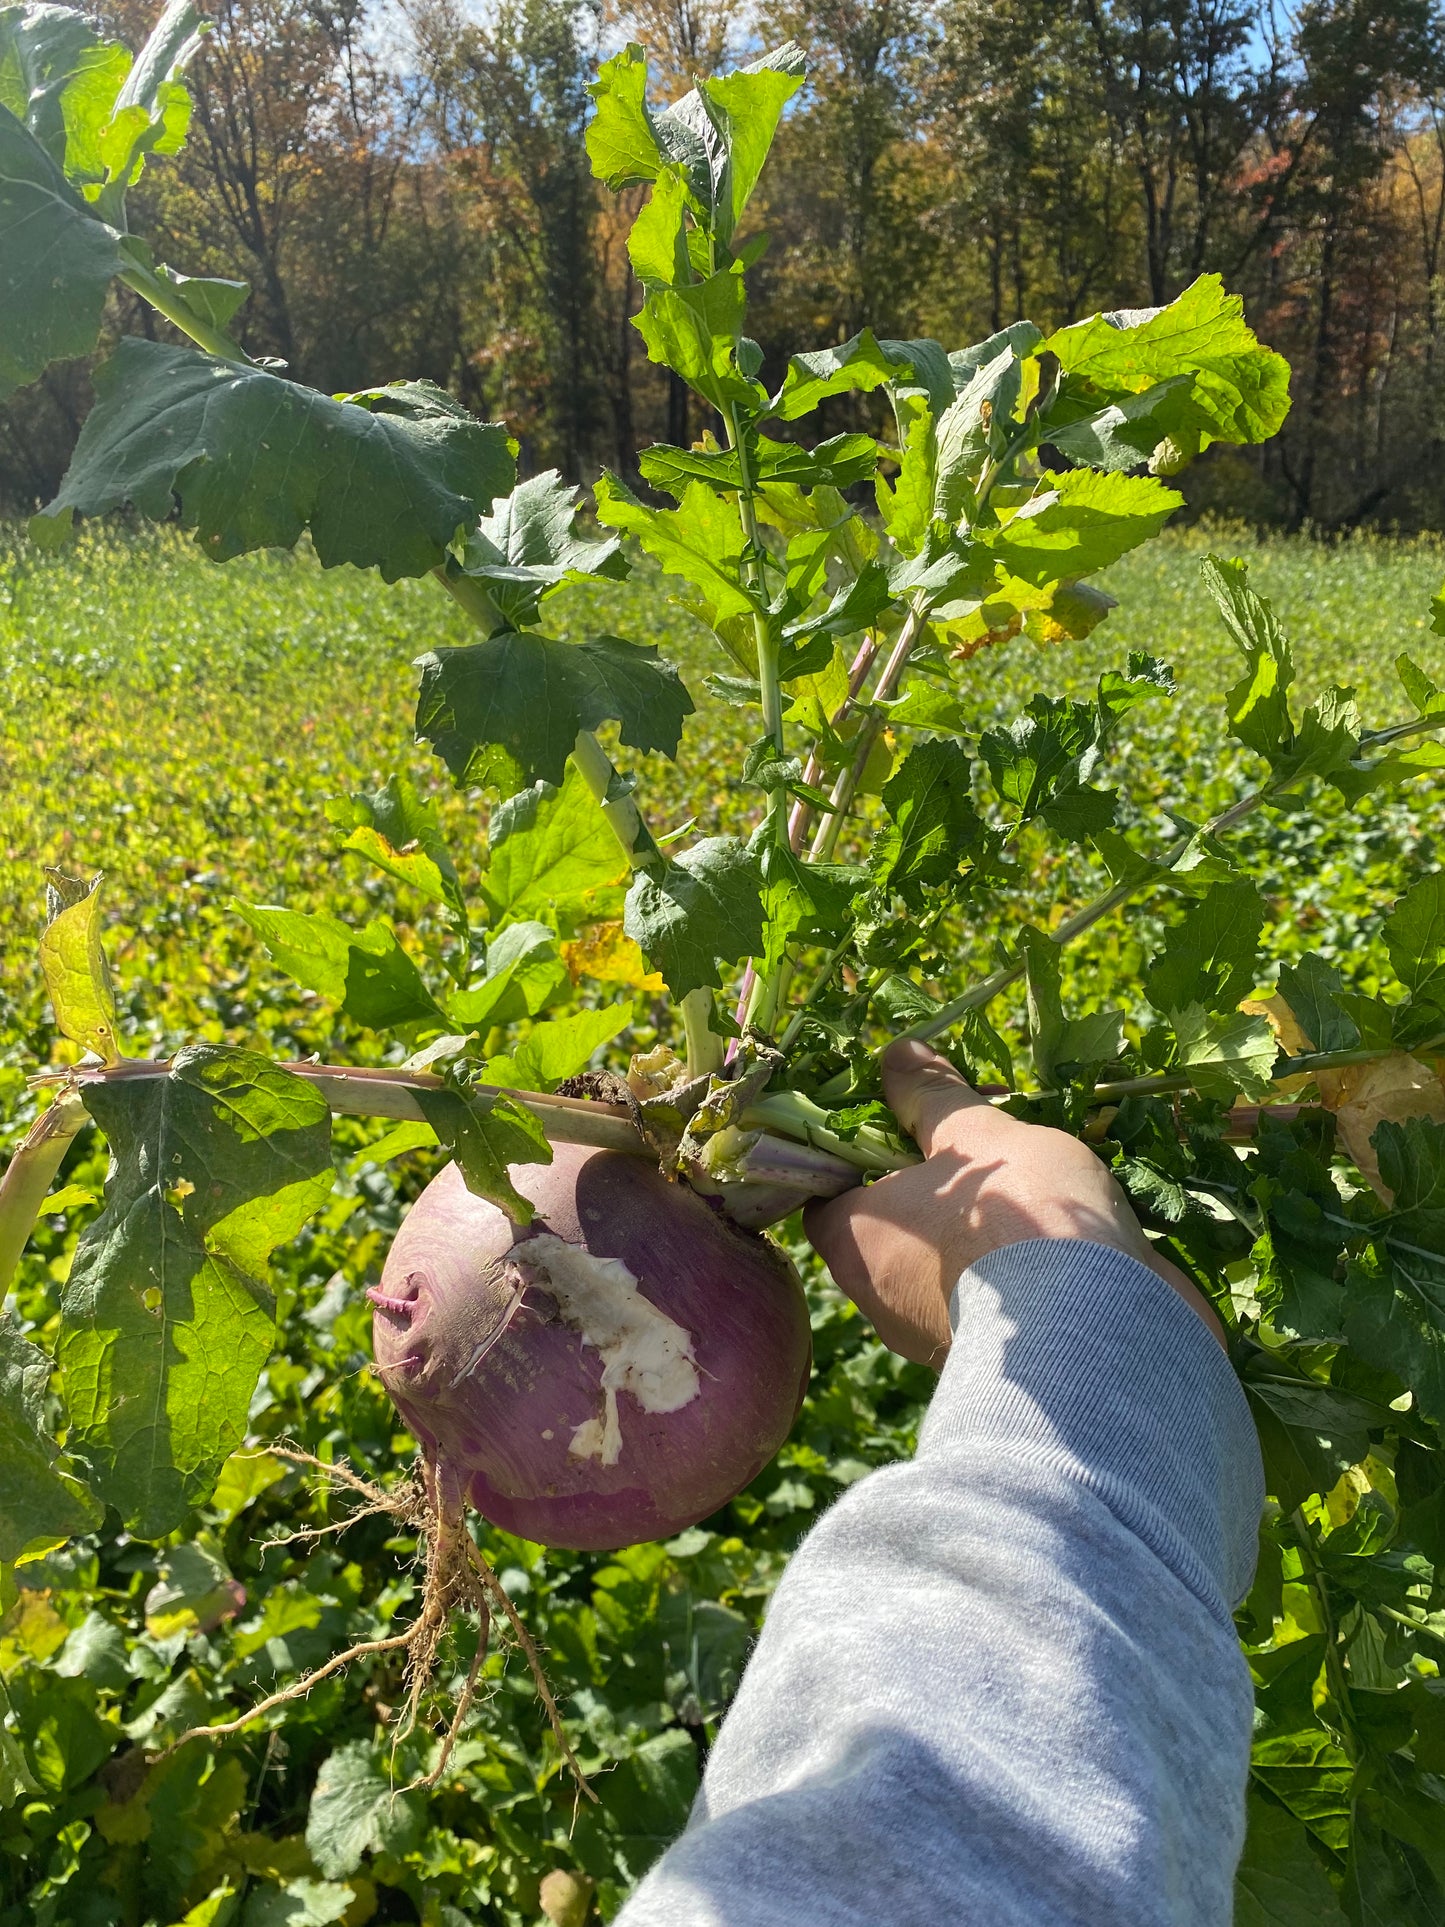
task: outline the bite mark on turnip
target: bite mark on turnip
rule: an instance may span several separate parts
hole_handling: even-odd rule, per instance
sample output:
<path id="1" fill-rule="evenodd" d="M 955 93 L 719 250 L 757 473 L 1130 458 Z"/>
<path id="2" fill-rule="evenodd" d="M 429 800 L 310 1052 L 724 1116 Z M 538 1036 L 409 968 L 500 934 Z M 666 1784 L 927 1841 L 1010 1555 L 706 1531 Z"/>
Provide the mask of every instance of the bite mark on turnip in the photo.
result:
<path id="1" fill-rule="evenodd" d="M 602 1356 L 603 1411 L 574 1427 L 568 1454 L 580 1458 L 597 1458 L 603 1466 L 617 1465 L 623 1447 L 617 1393 L 627 1390 L 645 1412 L 663 1414 L 678 1411 L 698 1395 L 700 1383 L 691 1334 L 642 1295 L 637 1277 L 619 1260 L 597 1256 L 550 1233 L 521 1240 L 506 1255 L 505 1262 L 544 1282 L 557 1302 L 557 1316 Z"/>

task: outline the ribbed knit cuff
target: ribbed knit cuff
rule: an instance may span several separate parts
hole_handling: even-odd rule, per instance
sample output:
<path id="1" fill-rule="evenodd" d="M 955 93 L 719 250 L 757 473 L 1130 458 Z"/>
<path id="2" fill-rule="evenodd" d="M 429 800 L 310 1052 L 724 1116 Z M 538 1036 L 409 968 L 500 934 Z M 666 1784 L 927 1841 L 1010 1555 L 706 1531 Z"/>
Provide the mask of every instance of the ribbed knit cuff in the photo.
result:
<path id="1" fill-rule="evenodd" d="M 1017 1243 L 989 1253 L 961 1276 L 949 1305 L 955 1340 L 920 1437 L 920 1458 L 978 1444 L 1044 1464 L 1088 1486 L 1213 1612 L 1225 1618 L 1251 1586 L 1265 1486 L 1257 1439 L 1244 1395 L 1221 1347 L 1196 1313 L 1149 1267 L 1117 1250 L 1081 1240 L 1038 1240 Z"/>

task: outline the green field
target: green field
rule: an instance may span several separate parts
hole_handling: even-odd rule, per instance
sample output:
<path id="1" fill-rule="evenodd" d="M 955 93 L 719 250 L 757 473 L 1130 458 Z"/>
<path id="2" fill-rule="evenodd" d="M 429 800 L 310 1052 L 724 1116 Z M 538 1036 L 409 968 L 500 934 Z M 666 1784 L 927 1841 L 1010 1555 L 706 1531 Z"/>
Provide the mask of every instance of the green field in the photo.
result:
<path id="1" fill-rule="evenodd" d="M 178 1922 L 218 1893 L 245 1901 L 244 1927 L 283 1921 L 537 1922 L 537 1879 L 554 1865 L 586 1869 L 604 1918 L 685 1817 L 699 1766 L 780 1565 L 816 1510 L 867 1469 L 907 1451 L 929 1380 L 863 1335 L 851 1310 L 814 1279 L 817 1377 L 793 1438 L 775 1465 L 707 1529 L 607 1559 L 549 1553 L 492 1535 L 499 1568 L 537 1638 L 602 1803 L 577 1818 L 522 1665 L 494 1654 L 485 1715 L 430 1798 L 390 1791 L 427 1767 L 429 1736 L 399 1734 L 402 1683 L 380 1663 L 326 1683 L 275 1734 L 148 1760 L 168 1734 L 246 1704 L 349 1641 L 383 1633 L 414 1596 L 410 1541 L 376 1518 L 340 1537 L 266 1551 L 266 1542 L 327 1510 L 277 1459 L 231 1471 L 185 1545 L 158 1547 L 103 1534 L 28 1568 L 22 1608 L 0 1631 L 0 1673 L 22 1720 L 45 1730 L 43 1796 L 0 1815 L 0 1927 L 51 1917 L 108 1927 Z M 53 559 L 0 532 L 0 919 L 0 1155 L 34 1114 L 25 1076 L 69 1050 L 54 1036 L 35 961 L 46 864 L 105 877 L 108 935 L 131 1052 L 160 1054 L 196 1038 L 363 1062 L 378 1045 L 281 975 L 228 905 L 233 896 L 358 917 L 385 913 L 421 953 L 437 936 L 390 885 L 338 852 L 324 801 L 405 768 L 437 791 L 464 881 L 485 831 L 485 799 L 455 794 L 409 732 L 416 655 L 467 631 L 434 585 L 320 570 L 305 556 L 258 556 L 217 570 L 175 536 L 91 533 Z M 1218 531 L 1164 537 L 1110 574 L 1121 608 L 1088 642 L 1046 652 L 1024 641 L 973 659 L 961 681 L 981 726 L 1012 715 L 1037 684 L 1081 688 L 1136 647 L 1165 656 L 1181 678 L 1176 702 L 1142 709 L 1109 774 L 1128 799 L 1125 819 L 1165 838 L 1176 798 L 1198 816 L 1240 791 L 1246 762 L 1224 739 L 1217 699 L 1238 661 L 1196 579 L 1207 547 L 1245 555 L 1297 644 L 1303 688 L 1353 682 L 1371 725 L 1405 714 L 1391 665 L 1402 648 L 1445 682 L 1445 644 L 1428 632 L 1428 605 L 1445 572 L 1441 543 L 1313 545 Z M 252 1413 L 256 1432 L 385 1476 L 408 1448 L 369 1369 L 365 1286 L 428 1166 L 424 1156 L 383 1168 L 364 1156 L 377 1127 L 338 1123 L 342 1176 L 332 1205 L 277 1267 L 285 1350 L 266 1373 Z M 1379 915 L 1413 877 L 1440 864 L 1438 787 L 1424 781 L 1350 812 L 1331 794 L 1247 828 L 1275 916 L 1265 954 L 1320 950 L 1368 990 Z M 580 591 L 552 605 L 572 634 L 604 629 L 663 647 L 698 695 L 688 779 L 655 758 L 642 769 L 642 794 L 657 829 L 739 823 L 748 803 L 710 771 L 707 750 L 734 722 L 700 687 L 709 667 L 703 631 L 681 610 L 657 632 L 648 581 Z M 83 1137 L 66 1174 L 73 1208 L 47 1217 L 22 1271 L 19 1306 L 43 1340 L 104 1155 Z M 1103 1004 L 1154 947 L 1162 910 L 1130 909 L 1071 953 L 1065 993 L 1075 1009 Z M 1098 881 L 1087 860 L 1022 841 L 1018 885 L 996 904 L 1001 922 L 1058 920 Z M 957 983 L 989 956 L 990 930 L 959 930 Z M 242 1610 L 213 1624 L 205 1600 L 233 1576 L 247 1591 Z M 463 1632 L 443 1677 L 466 1669 Z"/>
<path id="2" fill-rule="evenodd" d="M 132 1023 L 160 1049 L 194 1036 L 253 1042 L 256 1023 L 294 1038 L 298 1051 L 364 1047 L 365 1039 L 338 1036 L 331 1017 L 277 985 L 256 1005 L 270 970 L 249 932 L 226 909 L 232 896 L 354 915 L 391 907 L 391 889 L 336 852 L 324 800 L 406 768 L 440 796 L 465 878 L 467 840 L 485 836 L 485 802 L 453 794 L 437 761 L 410 741 L 416 655 L 468 636 L 466 620 L 428 580 L 387 587 L 369 573 L 319 570 L 305 555 L 255 555 L 218 570 L 177 535 L 89 533 L 56 558 L 41 556 L 13 531 L 0 534 L 0 663 L 7 699 L 0 725 L 0 911 L 7 937 L 0 973 L 0 1064 L 25 1065 L 48 1054 L 44 1006 L 25 933 L 38 932 L 45 863 L 88 874 L 104 870 L 113 957 Z M 1121 608 L 1085 643 L 1050 649 L 1021 640 L 973 659 L 961 679 L 981 726 L 1010 715 L 1036 686 L 1081 688 L 1136 647 L 1164 656 L 1178 671 L 1182 692 L 1168 713 L 1152 705 L 1118 757 L 1114 778 L 1143 813 L 1187 796 L 1194 810 L 1233 793 L 1240 761 L 1219 730 L 1217 701 L 1238 661 L 1197 579 L 1196 558 L 1210 547 L 1245 556 L 1295 642 L 1304 692 L 1332 679 L 1354 683 L 1372 724 L 1405 713 L 1391 665 L 1404 648 L 1437 676 L 1445 672 L 1445 644 L 1428 633 L 1428 603 L 1445 573 L 1445 544 L 1362 539 L 1332 547 L 1225 531 L 1194 531 L 1163 539 L 1130 556 L 1107 578 Z M 696 817 L 699 834 L 741 819 L 743 800 L 710 774 L 707 747 L 733 719 L 701 688 L 716 648 L 683 609 L 659 631 L 650 579 L 574 591 L 551 604 L 559 629 L 578 635 L 601 629 L 657 644 L 681 667 L 700 705 L 684 745 L 688 777 L 656 757 L 642 771 L 649 817 L 669 828 Z M 1322 900 L 1370 904 L 1369 873 L 1402 849 L 1430 867 L 1431 792 L 1421 785 L 1404 803 L 1371 804 L 1359 826 L 1325 800 L 1335 833 L 1310 862 Z M 1034 877 L 1033 914 L 1065 914 L 1067 878 Z M 1354 926 L 1310 933 L 1314 947 L 1354 946 Z"/>

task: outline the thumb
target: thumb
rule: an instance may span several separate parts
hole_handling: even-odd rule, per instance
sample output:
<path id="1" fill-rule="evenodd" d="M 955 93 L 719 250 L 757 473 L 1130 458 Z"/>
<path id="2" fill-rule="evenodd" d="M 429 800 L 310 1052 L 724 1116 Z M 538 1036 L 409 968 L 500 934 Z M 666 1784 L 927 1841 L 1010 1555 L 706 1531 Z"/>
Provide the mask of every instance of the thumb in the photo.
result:
<path id="1" fill-rule="evenodd" d="M 990 1106 L 943 1057 L 918 1040 L 900 1040 L 889 1046 L 882 1059 L 884 1091 L 890 1108 L 917 1142 L 925 1157 L 932 1155 L 938 1129 L 959 1110 Z"/>

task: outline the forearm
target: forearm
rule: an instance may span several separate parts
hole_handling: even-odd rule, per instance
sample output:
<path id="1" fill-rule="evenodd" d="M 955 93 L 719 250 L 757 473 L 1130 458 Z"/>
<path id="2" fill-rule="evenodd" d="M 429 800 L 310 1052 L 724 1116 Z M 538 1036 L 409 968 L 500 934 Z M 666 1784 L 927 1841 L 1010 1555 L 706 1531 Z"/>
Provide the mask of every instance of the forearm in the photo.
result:
<path id="1" fill-rule="evenodd" d="M 793 1559 L 710 1765 L 693 1823 L 622 1914 L 625 1927 L 807 1923 L 809 1927 L 933 1927 L 938 1920 L 1227 1927 L 1242 1825 L 1251 1695 L 1227 1609 L 1248 1584 L 1261 1496 L 1257 1451 L 1242 1398 L 1215 1340 L 1157 1276 L 1116 1251 L 1059 1241 L 1017 1246 L 985 1257 L 961 1283 L 956 1340 L 914 1462 L 863 1480 L 822 1521 Z"/>

